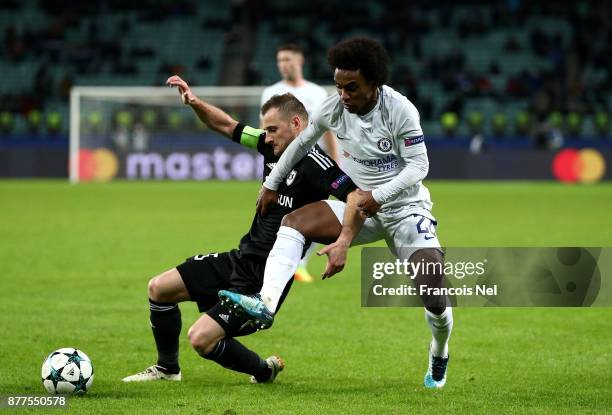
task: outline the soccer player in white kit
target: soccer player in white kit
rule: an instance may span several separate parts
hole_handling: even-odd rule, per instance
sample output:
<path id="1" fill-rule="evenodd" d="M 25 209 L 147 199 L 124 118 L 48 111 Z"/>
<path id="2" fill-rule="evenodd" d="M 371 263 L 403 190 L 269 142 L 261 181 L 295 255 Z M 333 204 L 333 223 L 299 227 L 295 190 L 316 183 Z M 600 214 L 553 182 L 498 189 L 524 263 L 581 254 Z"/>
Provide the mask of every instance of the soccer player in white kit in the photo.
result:
<path id="1" fill-rule="evenodd" d="M 336 135 L 344 158 L 342 168 L 360 188 L 360 214 L 344 216 L 345 204 L 334 200 L 321 201 L 303 207 L 285 216 L 266 264 L 263 287 L 258 296 L 243 296 L 226 292 L 219 293 L 222 299 L 250 315 L 265 328 L 272 324 L 278 300 L 296 267 L 306 240 L 333 242 L 319 252 L 328 254 L 328 263 L 323 278 L 329 277 L 343 268 L 348 247 L 372 242 L 383 239 L 397 257 L 415 262 L 441 263 L 443 259 L 435 229 L 436 221 L 431 212 L 430 193 L 422 183 L 428 172 L 428 157 L 417 110 L 407 98 L 386 85 L 388 55 L 381 44 L 368 38 L 354 38 L 339 43 L 328 51 L 328 62 L 333 69 L 338 95 L 330 96 L 314 114 L 311 125 L 301 133 L 287 149 L 264 183 L 257 208 L 264 214 L 277 197 L 275 190 L 298 160 L 304 156 L 322 132 L 331 129 Z M 444 296 L 421 298 L 425 305 L 425 316 L 432 333 L 429 351 L 429 365 L 423 384 L 429 388 L 441 388 L 445 385 L 448 359 L 448 343 L 453 324 L 452 310 Z M 417 275 L 414 285 L 439 286 L 443 285 L 443 275 Z"/>
<path id="2" fill-rule="evenodd" d="M 276 56 L 278 71 L 282 78 L 280 81 L 264 89 L 261 98 L 261 106 L 273 96 L 290 93 L 296 97 L 304 106 L 311 116 L 314 110 L 321 105 L 328 95 L 324 88 L 305 79 L 303 75 L 304 53 L 298 45 L 291 43 L 279 45 Z M 318 141 L 320 147 L 337 162 L 339 161 L 337 144 L 331 131 L 326 131 Z M 314 242 L 307 251 L 295 272 L 295 280 L 305 282 L 312 282 L 313 278 L 307 269 L 308 259 L 316 249 Z"/>

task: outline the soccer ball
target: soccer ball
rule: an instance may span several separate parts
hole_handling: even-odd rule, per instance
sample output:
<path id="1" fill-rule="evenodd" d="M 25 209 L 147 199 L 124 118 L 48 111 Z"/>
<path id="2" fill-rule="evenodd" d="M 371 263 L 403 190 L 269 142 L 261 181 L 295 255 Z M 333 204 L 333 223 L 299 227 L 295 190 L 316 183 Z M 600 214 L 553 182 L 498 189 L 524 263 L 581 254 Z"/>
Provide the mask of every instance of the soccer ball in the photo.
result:
<path id="1" fill-rule="evenodd" d="M 51 394 L 81 394 L 87 392 L 90 388 L 93 382 L 94 376 L 94 371 L 92 363 L 90 359 L 86 354 L 79 350 L 74 348 L 63 348 L 55 351 L 46 358 L 42 366 L 42 383 L 47 392 Z"/>

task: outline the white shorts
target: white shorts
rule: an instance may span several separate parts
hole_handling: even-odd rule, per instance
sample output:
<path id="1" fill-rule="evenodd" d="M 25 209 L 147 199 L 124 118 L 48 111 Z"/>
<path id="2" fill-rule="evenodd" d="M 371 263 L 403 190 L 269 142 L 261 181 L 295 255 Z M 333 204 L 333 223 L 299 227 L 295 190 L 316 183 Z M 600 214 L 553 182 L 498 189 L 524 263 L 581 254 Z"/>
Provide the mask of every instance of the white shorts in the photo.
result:
<path id="1" fill-rule="evenodd" d="M 400 259 L 409 259 L 413 253 L 422 248 L 435 248 L 440 249 L 440 244 L 436 232 L 436 219 L 430 214 L 426 215 L 408 210 L 396 211 L 392 215 L 381 213 L 366 219 L 359 233 L 350 246 L 363 245 L 381 240 L 385 240 L 390 250 Z M 340 223 L 342 224 L 346 203 L 336 200 L 325 200 L 332 210 Z"/>

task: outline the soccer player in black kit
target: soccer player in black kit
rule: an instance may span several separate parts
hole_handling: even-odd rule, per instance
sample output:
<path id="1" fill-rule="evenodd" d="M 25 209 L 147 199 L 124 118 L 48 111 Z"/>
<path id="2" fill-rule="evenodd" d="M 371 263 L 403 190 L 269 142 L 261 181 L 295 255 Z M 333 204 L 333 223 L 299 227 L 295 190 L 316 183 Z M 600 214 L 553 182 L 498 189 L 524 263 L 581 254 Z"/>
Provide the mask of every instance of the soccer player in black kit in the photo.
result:
<path id="1" fill-rule="evenodd" d="M 285 179 L 279 190 L 278 202 L 266 216 L 255 215 L 250 230 L 240 241 L 239 248 L 226 252 L 195 255 L 176 267 L 151 279 L 148 285 L 151 324 L 158 354 L 157 363 L 137 374 L 126 377 L 122 381 L 182 380 L 178 357 L 181 317 L 178 302 L 195 301 L 202 315 L 188 330 L 189 341 L 199 355 L 229 369 L 251 375 L 251 383 L 272 382 L 285 365 L 278 356 L 271 356 L 265 360 L 239 342 L 236 337 L 252 334 L 257 330 L 246 318 L 229 312 L 228 308 L 219 302 L 218 291 L 226 289 L 246 294 L 258 293 L 262 284 L 266 260 L 273 245 L 282 220 L 285 215 L 307 204 L 325 199 L 332 195 L 350 204 L 356 199 L 356 186 L 319 147 L 315 146 L 296 166 Z M 167 80 L 168 85 L 178 87 L 184 103 L 192 107 L 199 119 L 212 129 L 247 147 L 255 149 L 264 156 L 264 178 L 268 175 L 285 148 L 308 125 L 308 114 L 300 101 L 290 94 L 272 96 L 261 108 L 263 131 L 241 124 L 220 109 L 201 100 L 192 93 L 187 83 L 176 75 Z M 282 297 L 287 294 L 290 283 Z M 357 213 L 356 202 L 353 211 Z M 344 223 L 358 223 L 350 220 Z"/>

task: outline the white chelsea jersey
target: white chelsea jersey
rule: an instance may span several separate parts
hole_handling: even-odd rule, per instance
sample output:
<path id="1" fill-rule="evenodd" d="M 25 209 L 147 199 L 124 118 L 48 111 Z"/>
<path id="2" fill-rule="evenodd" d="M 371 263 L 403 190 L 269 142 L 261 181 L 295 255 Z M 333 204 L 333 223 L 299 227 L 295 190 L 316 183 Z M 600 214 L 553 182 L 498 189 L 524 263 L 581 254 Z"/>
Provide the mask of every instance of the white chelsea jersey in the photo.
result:
<path id="1" fill-rule="evenodd" d="M 280 81 L 264 89 L 261 98 L 261 106 L 274 95 L 288 93 L 293 94 L 304 106 L 309 114 L 312 115 L 313 111 L 329 96 L 324 89 L 318 85 L 308 81 L 307 80 L 303 86 L 297 87 L 291 86 L 284 81 Z"/>
<path id="2" fill-rule="evenodd" d="M 379 90 L 378 102 L 370 112 L 362 116 L 350 113 L 343 107 L 340 96 L 336 94 L 329 96 L 313 115 L 312 124 L 298 137 L 303 141 L 309 141 L 329 129 L 336 134 L 342 161 L 342 168 L 362 190 L 373 190 L 389 182 L 402 171 L 411 158 L 427 152 L 418 112 L 414 105 L 404 96 L 384 84 Z M 405 189 L 383 205 L 381 212 L 407 208 L 422 213 L 431 210 L 432 205 L 428 189 L 420 181 Z M 271 183 L 276 177 L 270 177 Z"/>
<path id="3" fill-rule="evenodd" d="M 304 85 L 297 87 L 292 86 L 282 80 L 264 89 L 261 98 L 261 106 L 273 96 L 279 94 L 290 93 L 296 97 L 304 106 L 310 117 L 312 117 L 313 111 L 319 107 L 328 96 L 328 95 L 325 89 L 314 83 L 307 81 L 306 80 Z M 322 137 L 318 142 L 319 146 L 323 148 L 324 151 L 329 152 L 330 150 Z"/>
<path id="4" fill-rule="evenodd" d="M 409 158 L 427 152 L 421 127 L 419 113 L 413 104 L 404 96 L 384 84 L 379 91 L 378 102 L 370 112 L 362 116 L 345 111 L 339 96 L 327 99 L 315 116 L 315 121 L 328 126 L 336 134 L 340 150 L 340 156 L 343 161 L 342 168 L 362 190 L 373 190 L 392 180 L 405 166 Z M 406 207 L 413 202 L 422 202 L 417 206 L 430 210 L 432 206 L 428 189 L 420 181 L 405 189 L 392 200 L 383 205 L 383 210 L 388 210 Z"/>

